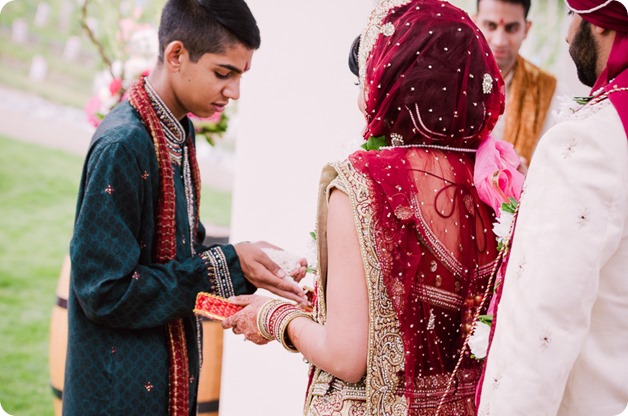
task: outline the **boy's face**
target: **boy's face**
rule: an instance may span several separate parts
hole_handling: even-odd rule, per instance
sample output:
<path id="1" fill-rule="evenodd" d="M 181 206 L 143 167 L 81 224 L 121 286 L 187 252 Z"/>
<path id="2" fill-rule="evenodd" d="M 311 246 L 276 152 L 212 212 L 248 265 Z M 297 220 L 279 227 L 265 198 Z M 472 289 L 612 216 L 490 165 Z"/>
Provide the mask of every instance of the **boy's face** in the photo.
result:
<path id="1" fill-rule="evenodd" d="M 205 53 L 197 62 L 192 62 L 189 58 L 189 54 L 185 53 L 181 54 L 179 69 L 173 78 L 173 86 L 176 104 L 184 114 L 191 113 L 199 117 L 208 117 L 217 112 L 222 112 L 230 100 L 237 100 L 240 96 L 240 81 L 243 74 L 250 68 L 253 52 L 242 44 L 238 43 L 230 47 L 222 54 Z"/>
<path id="2" fill-rule="evenodd" d="M 476 24 L 481 30 L 489 44 L 502 75 L 506 75 L 513 67 L 523 41 L 527 36 L 531 23 L 525 19 L 525 11 L 523 5 L 510 3 L 500 0 L 481 0 L 478 4 L 478 10 L 474 20 Z"/>

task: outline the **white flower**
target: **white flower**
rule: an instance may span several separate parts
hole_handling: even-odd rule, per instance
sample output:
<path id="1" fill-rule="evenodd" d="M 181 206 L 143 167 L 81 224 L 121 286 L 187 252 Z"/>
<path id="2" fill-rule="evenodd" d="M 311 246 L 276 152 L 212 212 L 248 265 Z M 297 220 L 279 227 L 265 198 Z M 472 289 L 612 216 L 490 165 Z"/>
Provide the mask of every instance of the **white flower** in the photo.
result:
<path id="1" fill-rule="evenodd" d="M 317 266 L 317 255 L 318 251 L 317 242 L 315 238 L 311 237 L 306 244 L 307 253 L 306 257 L 308 264 L 308 270 L 315 270 Z"/>
<path id="2" fill-rule="evenodd" d="M 556 121 L 563 121 L 567 119 L 583 106 L 574 100 L 574 97 L 563 95 L 561 96 L 557 96 L 558 105 L 556 110 L 551 114 L 555 117 Z"/>
<path id="3" fill-rule="evenodd" d="M 514 214 L 508 211 L 500 210 L 500 215 L 497 220 L 493 225 L 493 231 L 497 238 L 499 242 L 503 241 L 508 235 L 509 231 L 510 231 L 514 216 Z"/>
<path id="4" fill-rule="evenodd" d="M 300 261 L 302 257 L 298 255 L 278 249 L 270 248 L 262 248 L 262 251 L 274 262 L 282 269 L 286 272 L 286 278 L 291 280 L 293 284 L 297 284 L 290 273 L 293 273 L 298 270 L 301 266 Z"/>
<path id="5" fill-rule="evenodd" d="M 488 347 L 490 331 L 490 326 L 485 323 L 480 321 L 476 321 L 473 334 L 470 337 L 468 343 L 470 349 L 472 353 L 476 359 L 482 359 L 486 357 Z"/>

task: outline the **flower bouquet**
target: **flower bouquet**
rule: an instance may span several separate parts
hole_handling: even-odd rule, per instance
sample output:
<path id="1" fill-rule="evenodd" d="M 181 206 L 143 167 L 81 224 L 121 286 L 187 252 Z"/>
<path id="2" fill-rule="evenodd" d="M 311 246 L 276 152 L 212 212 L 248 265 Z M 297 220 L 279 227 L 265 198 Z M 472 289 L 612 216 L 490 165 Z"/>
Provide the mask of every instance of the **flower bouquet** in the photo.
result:
<path id="1" fill-rule="evenodd" d="M 473 332 L 469 339 L 469 346 L 474 357 L 480 360 L 486 356 L 490 343 L 491 327 L 499 298 L 498 288 L 502 283 L 507 261 L 507 254 L 514 229 L 514 224 L 525 177 L 517 169 L 521 161 L 511 144 L 501 140 L 496 140 L 490 136 L 480 145 L 477 153 L 474 176 L 474 180 L 480 199 L 492 207 L 496 214 L 496 219 L 493 225 L 493 231 L 496 237 L 502 263 L 496 271 L 494 287 L 496 292 L 491 298 L 486 315 L 479 315 L 474 323 Z"/>

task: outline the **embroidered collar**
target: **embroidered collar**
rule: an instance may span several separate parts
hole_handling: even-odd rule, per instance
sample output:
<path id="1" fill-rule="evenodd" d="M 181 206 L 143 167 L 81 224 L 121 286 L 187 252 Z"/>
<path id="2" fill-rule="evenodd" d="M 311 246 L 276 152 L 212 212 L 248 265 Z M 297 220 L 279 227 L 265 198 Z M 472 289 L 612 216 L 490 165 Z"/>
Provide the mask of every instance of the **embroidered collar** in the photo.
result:
<path id="1" fill-rule="evenodd" d="M 166 138 L 171 149 L 180 152 L 181 146 L 186 142 L 186 132 L 182 125 L 171 112 L 149 82 L 148 78 L 145 78 L 145 90 L 152 103 L 165 133 Z"/>

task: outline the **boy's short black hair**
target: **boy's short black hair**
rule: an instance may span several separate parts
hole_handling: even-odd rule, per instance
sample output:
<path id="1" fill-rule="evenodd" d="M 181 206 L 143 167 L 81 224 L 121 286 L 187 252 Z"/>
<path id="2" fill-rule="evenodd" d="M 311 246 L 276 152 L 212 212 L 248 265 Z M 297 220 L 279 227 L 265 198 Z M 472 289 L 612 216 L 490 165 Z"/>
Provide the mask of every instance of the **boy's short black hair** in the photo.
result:
<path id="1" fill-rule="evenodd" d="M 259 48 L 261 42 L 259 28 L 248 6 L 244 0 L 168 0 L 162 11 L 158 35 L 159 39 L 159 61 L 163 62 L 163 53 L 166 47 L 170 42 L 178 40 L 184 44 L 190 55 L 190 59 L 195 62 L 206 53 L 223 53 L 229 47 L 237 43 L 241 43 L 248 48 L 254 50 Z"/>

